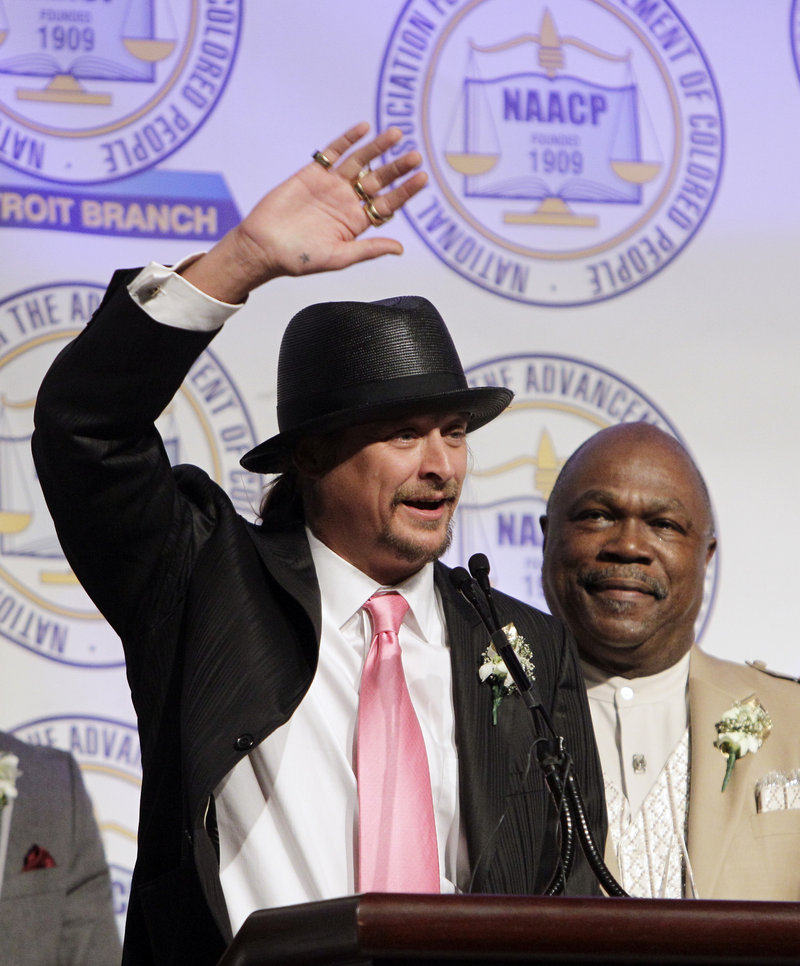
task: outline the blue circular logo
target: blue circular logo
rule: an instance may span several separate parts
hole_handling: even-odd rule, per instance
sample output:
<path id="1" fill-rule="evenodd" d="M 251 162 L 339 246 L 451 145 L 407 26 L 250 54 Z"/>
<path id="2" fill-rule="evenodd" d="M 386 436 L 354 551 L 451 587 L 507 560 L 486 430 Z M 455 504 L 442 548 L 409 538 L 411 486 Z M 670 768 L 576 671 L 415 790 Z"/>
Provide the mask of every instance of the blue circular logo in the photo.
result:
<path id="1" fill-rule="evenodd" d="M 620 0 L 563 0 L 555 6 L 544 1 L 487 0 L 421 5 L 409 0 L 398 18 L 384 56 L 377 103 L 378 127 L 398 126 L 405 134 L 393 153 L 419 149 L 432 179 L 429 187 L 406 205 L 403 212 L 426 245 L 449 267 L 482 288 L 520 302 L 553 306 L 584 305 L 614 297 L 644 282 L 667 266 L 695 234 L 711 207 L 721 175 L 724 143 L 722 112 L 713 72 L 687 24 L 669 2 L 631 4 Z"/>
<path id="2" fill-rule="evenodd" d="M 126 177 L 163 161 L 190 139 L 211 113 L 225 87 L 235 60 L 242 25 L 241 0 L 113 0 L 55 3 L 51 0 L 4 0 L 0 5 L 0 161 L 22 172 L 55 182 L 82 183 L 104 182 Z"/>

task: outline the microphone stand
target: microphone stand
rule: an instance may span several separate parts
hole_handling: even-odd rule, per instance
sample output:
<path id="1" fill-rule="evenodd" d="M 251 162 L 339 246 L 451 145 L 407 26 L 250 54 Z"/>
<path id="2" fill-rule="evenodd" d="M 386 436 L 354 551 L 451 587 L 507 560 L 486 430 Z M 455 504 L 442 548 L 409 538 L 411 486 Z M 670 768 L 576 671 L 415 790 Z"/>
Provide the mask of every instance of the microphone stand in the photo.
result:
<path id="1" fill-rule="evenodd" d="M 594 840 L 585 812 L 585 807 L 574 772 L 572 759 L 565 749 L 563 737 L 557 735 L 548 714 L 542 706 L 533 683 L 524 670 L 514 649 L 500 623 L 494 602 L 489 579 L 489 562 L 484 554 L 474 554 L 469 561 L 470 573 L 463 567 L 454 568 L 451 575 L 455 587 L 475 609 L 488 632 L 490 640 L 503 660 L 522 699 L 530 711 L 540 732 L 542 723 L 549 737 L 542 737 L 535 743 L 537 759 L 549 790 L 558 808 L 561 837 L 559 862 L 543 895 L 554 896 L 564 892 L 575 854 L 575 835 L 598 882 L 610 897 L 628 897 L 606 866 Z"/>

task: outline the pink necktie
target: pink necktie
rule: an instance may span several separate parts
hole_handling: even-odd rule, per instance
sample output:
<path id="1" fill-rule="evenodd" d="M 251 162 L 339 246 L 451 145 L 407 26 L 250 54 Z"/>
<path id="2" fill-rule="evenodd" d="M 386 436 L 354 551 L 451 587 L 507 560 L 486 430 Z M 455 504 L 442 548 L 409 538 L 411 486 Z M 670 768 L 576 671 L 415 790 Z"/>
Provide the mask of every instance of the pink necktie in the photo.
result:
<path id="1" fill-rule="evenodd" d="M 421 729 L 410 699 L 403 671 L 398 630 L 409 605 L 397 592 L 373 596 L 364 606 L 372 619 L 373 637 L 361 679 L 358 716 L 357 767 L 359 806 L 359 892 L 376 891 L 423 893 L 440 891 L 438 853 L 428 761 Z"/>

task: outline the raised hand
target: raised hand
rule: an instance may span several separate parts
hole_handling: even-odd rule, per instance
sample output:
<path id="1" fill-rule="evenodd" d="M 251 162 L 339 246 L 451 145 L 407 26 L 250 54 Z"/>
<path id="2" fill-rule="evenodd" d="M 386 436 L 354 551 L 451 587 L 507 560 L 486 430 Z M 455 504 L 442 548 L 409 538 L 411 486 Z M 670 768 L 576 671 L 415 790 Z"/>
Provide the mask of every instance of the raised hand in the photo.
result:
<path id="1" fill-rule="evenodd" d="M 360 144 L 369 127 L 362 122 L 335 139 L 299 171 L 265 195 L 248 215 L 207 254 L 187 268 L 183 275 L 199 288 L 225 302 L 240 302 L 256 287 L 273 278 L 284 275 L 300 275 L 339 269 L 386 254 L 401 254 L 402 244 L 382 233 L 384 223 L 428 182 L 425 172 L 412 173 L 422 160 L 415 150 L 370 171 L 369 164 L 391 149 L 403 137 L 399 129 L 393 127 Z"/>

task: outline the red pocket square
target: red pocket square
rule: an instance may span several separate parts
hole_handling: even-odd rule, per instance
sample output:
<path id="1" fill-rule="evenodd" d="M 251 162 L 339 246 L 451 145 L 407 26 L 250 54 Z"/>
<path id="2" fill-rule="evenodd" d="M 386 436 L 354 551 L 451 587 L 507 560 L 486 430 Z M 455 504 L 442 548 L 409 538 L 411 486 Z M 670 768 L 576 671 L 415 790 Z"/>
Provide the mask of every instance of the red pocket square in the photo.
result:
<path id="1" fill-rule="evenodd" d="M 50 868 L 55 867 L 56 863 L 50 853 L 45 849 L 34 843 L 26 854 L 23 863 L 23 872 L 39 869 Z"/>

